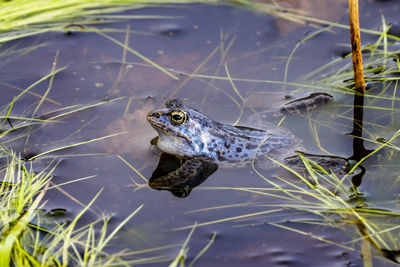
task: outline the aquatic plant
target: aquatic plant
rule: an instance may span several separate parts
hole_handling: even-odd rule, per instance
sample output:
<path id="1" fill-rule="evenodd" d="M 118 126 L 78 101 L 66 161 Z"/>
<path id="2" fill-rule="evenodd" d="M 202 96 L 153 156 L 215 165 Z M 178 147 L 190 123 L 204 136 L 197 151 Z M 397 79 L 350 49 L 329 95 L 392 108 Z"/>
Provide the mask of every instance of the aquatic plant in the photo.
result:
<path id="1" fill-rule="evenodd" d="M 6 166 L 2 169 L 3 177 L 0 187 L 0 202 L 2 208 L 0 214 L 0 266 L 14 266 L 68 266 L 69 262 L 76 266 L 112 266 L 116 264 L 122 264 L 127 265 L 128 263 L 121 259 L 124 253 L 107 254 L 104 249 L 121 227 L 135 215 L 143 207 L 140 206 L 115 228 L 111 233 L 107 233 L 107 226 L 110 216 L 104 216 L 89 224 L 78 228 L 77 223 L 85 212 L 89 209 L 101 192 L 97 193 L 91 201 L 72 221 L 59 223 L 46 221 L 40 212 L 47 202 L 44 198 L 47 191 L 63 185 L 51 185 L 52 174 L 57 165 L 54 161 L 45 169 L 37 173 L 32 169 L 32 165 L 22 161 L 13 151 L 8 151 L 3 147 L 0 159 L 7 160 Z M 102 223 L 99 233 L 95 233 L 95 226 Z M 85 177 L 75 181 L 91 178 Z"/>

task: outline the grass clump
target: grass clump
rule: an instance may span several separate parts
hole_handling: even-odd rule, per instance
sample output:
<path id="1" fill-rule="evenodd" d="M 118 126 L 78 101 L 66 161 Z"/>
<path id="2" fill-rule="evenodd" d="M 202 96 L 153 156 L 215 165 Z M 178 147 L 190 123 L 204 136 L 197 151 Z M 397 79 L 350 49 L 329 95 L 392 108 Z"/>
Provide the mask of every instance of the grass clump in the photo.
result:
<path id="1" fill-rule="evenodd" d="M 115 235 L 118 230 L 142 208 L 142 205 L 134 211 L 110 233 L 107 233 L 107 224 L 110 217 L 106 216 L 96 221 L 82 227 L 77 227 L 77 222 L 90 207 L 99 195 L 101 191 L 90 202 L 71 222 L 53 223 L 51 228 L 46 227 L 43 219 L 39 211 L 46 203 L 44 199 L 46 192 L 51 189 L 50 184 L 53 172 L 57 164 L 51 164 L 48 168 L 37 173 L 26 163 L 22 161 L 13 153 L 6 153 L 3 149 L 3 155 L 2 159 L 7 158 L 7 165 L 2 171 L 3 181 L 0 186 L 0 203 L 2 208 L 0 215 L 0 266 L 14 266 L 67 266 L 71 264 L 75 266 L 111 266 L 119 264 L 128 265 L 125 261 L 121 259 L 122 253 L 108 254 L 103 249 Z M 99 233 L 95 233 L 95 224 L 103 223 Z"/>
<path id="2" fill-rule="evenodd" d="M 28 257 L 18 257 L 24 255 L 23 250 L 24 242 L 21 243 L 21 237 L 23 240 L 30 222 L 35 216 L 35 210 L 39 208 L 46 189 L 48 188 L 48 184 L 53 168 L 48 171 L 43 171 L 37 174 L 26 168 L 22 162 L 16 158 L 15 154 L 5 155 L 6 152 L 3 150 L 2 159 L 6 158 L 8 162 L 6 166 L 2 171 L 3 175 L 3 181 L 0 187 L 0 201 L 2 209 L 0 216 L 1 237 L 0 246 L 0 266 L 9 266 L 11 261 L 17 260 L 20 266 L 30 266 L 25 264 L 30 261 Z"/>

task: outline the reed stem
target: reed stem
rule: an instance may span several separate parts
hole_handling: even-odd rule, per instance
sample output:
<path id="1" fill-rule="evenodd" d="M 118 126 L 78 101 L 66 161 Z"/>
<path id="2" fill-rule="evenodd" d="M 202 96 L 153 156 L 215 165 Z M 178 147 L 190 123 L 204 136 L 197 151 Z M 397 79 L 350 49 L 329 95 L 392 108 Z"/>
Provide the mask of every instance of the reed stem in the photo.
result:
<path id="1" fill-rule="evenodd" d="M 358 4 L 358 0 L 349 0 L 349 8 L 350 30 L 350 34 L 352 49 L 353 68 L 354 72 L 355 87 L 357 91 L 361 93 L 365 93 L 366 88 L 366 84 L 364 79 L 363 70 L 362 58 L 361 47 L 360 34 L 359 17 Z"/>

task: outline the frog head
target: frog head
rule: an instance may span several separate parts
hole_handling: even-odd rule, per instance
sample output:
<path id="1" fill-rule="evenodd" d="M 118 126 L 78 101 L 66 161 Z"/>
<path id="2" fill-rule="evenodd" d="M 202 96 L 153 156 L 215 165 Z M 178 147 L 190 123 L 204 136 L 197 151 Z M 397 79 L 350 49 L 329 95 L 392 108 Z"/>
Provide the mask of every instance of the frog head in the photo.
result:
<path id="1" fill-rule="evenodd" d="M 154 110 L 148 113 L 147 120 L 158 133 L 159 137 L 157 141 L 158 148 L 164 152 L 174 155 L 190 157 L 203 156 L 206 145 L 211 139 L 209 129 L 216 123 L 197 111 L 184 105 L 180 99 L 170 99 L 166 101 L 164 108 Z"/>

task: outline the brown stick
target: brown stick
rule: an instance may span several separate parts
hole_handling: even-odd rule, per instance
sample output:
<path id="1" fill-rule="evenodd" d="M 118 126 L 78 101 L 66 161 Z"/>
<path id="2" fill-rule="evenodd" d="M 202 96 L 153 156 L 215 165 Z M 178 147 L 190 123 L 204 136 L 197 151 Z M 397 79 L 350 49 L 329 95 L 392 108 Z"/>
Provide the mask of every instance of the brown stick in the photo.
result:
<path id="1" fill-rule="evenodd" d="M 366 89 L 366 85 L 363 74 L 362 56 L 361 49 L 360 32 L 359 21 L 358 0 L 349 0 L 349 7 L 350 29 L 350 33 L 352 49 L 353 68 L 354 72 L 355 86 L 357 91 L 364 93 Z"/>

